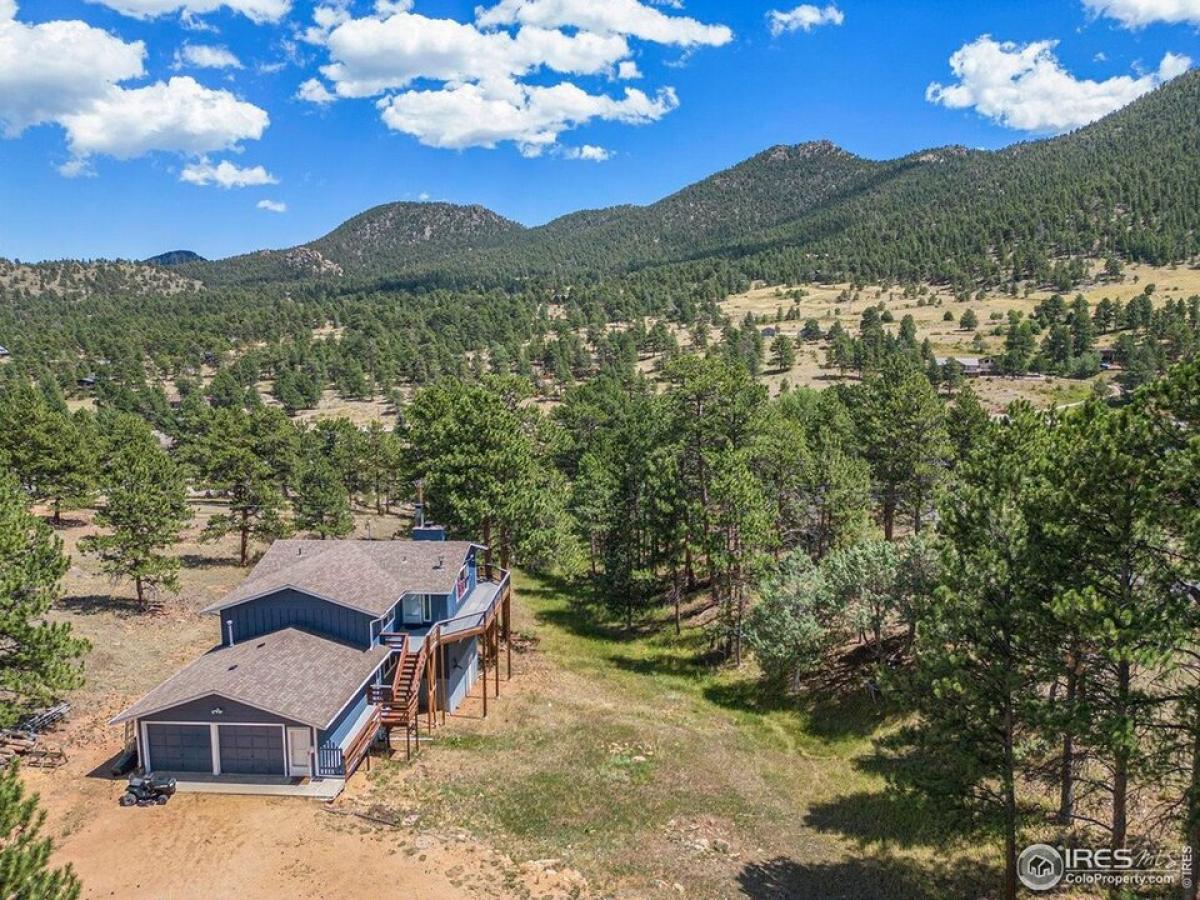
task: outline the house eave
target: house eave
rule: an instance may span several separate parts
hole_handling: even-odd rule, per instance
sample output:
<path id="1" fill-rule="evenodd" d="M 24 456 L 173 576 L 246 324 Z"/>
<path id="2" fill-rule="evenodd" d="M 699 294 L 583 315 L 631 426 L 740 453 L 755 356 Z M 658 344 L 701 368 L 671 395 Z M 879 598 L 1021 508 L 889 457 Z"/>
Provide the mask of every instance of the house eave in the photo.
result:
<path id="1" fill-rule="evenodd" d="M 312 727 L 320 729 L 326 727 L 319 722 L 308 719 L 299 718 L 293 714 L 270 708 L 258 702 L 234 696 L 215 690 L 207 690 L 181 700 L 175 700 L 150 709 L 133 712 L 133 705 L 107 722 L 110 726 L 133 720 L 139 720 L 163 711 L 191 703 L 209 696 L 218 697 L 232 703 L 236 703 Z"/>

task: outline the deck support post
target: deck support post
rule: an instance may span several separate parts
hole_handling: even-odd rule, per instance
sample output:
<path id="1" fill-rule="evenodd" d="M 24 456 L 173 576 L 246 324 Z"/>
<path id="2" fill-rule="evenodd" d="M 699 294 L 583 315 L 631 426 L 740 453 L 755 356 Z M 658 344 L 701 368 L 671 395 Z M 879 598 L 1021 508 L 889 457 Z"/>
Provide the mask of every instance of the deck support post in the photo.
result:
<path id="1" fill-rule="evenodd" d="M 510 592 L 506 591 L 502 606 L 503 614 L 503 633 L 506 650 L 507 664 L 507 671 L 506 680 L 511 680 L 512 674 L 512 656 L 511 633 L 511 623 Z"/>
<path id="2" fill-rule="evenodd" d="M 434 688 L 433 663 L 434 659 L 433 654 L 428 654 L 426 659 L 425 670 L 426 686 L 427 724 L 427 732 L 431 733 L 434 726 Z"/>
<path id="3" fill-rule="evenodd" d="M 500 695 L 500 678 L 499 655 L 499 622 L 494 619 L 491 628 L 491 636 L 493 652 L 494 672 L 495 695 L 498 699 Z"/>
<path id="4" fill-rule="evenodd" d="M 486 635 L 480 635 L 479 642 L 479 646 L 480 660 L 482 672 L 482 689 L 483 711 L 483 717 L 487 718 L 488 704 L 487 671 L 487 654 L 488 652 Z"/>

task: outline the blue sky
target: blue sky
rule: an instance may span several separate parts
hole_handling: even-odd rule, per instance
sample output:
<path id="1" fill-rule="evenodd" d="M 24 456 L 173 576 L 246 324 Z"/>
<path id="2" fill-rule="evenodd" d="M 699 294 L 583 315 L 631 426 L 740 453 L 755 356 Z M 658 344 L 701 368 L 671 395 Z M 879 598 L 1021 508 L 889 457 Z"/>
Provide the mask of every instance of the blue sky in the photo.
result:
<path id="1" fill-rule="evenodd" d="M 300 0 L 25 0 L 0 0 L 0 256 L 30 260 L 65 257 L 141 257 L 180 247 L 213 257 L 310 241 L 357 212 L 384 201 L 429 199 L 482 204 L 531 226 L 580 208 L 652 201 L 772 145 L 827 138 L 862 156 L 884 158 L 947 143 L 992 148 L 1077 127 L 1127 102 L 1200 60 L 1200 0 L 1072 0 L 961 2 L 850 0 L 827 3 L 612 0 L 489 0 L 482 4 L 445 0 L 321 3 Z"/>

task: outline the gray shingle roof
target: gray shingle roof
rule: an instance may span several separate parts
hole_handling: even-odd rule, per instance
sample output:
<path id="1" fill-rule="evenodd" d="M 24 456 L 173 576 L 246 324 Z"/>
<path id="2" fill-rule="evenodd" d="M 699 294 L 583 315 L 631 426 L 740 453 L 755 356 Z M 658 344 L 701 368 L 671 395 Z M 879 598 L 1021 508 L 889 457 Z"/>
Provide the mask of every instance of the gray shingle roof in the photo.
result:
<path id="1" fill-rule="evenodd" d="M 405 593 L 447 594 L 453 589 L 458 573 L 472 545 L 468 542 L 446 541 L 360 541 L 281 540 L 275 542 L 242 583 L 218 603 L 206 608 L 204 612 L 213 612 L 289 587 L 377 616 L 385 615 Z"/>
<path id="2" fill-rule="evenodd" d="M 326 728 L 360 687 L 371 677 L 391 651 L 386 645 L 363 650 L 292 628 L 210 651 L 148 693 L 145 697 L 111 720 L 110 725 L 139 717 L 214 694 L 319 728 Z"/>

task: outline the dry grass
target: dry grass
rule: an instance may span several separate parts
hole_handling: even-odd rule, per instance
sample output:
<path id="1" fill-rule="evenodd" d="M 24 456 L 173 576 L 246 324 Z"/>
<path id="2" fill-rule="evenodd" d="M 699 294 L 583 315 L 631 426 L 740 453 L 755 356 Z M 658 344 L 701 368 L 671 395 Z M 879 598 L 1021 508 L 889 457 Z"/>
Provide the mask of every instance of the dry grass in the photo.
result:
<path id="1" fill-rule="evenodd" d="M 444 827 L 460 827 L 520 858 L 549 857 L 582 874 L 598 895 L 624 897 L 878 897 L 977 896 L 991 880 L 990 861 L 969 848 L 945 846 L 922 811 L 887 796 L 875 762 L 873 738 L 893 725 L 860 684 L 840 693 L 799 702 L 775 700 L 762 694 L 752 670 L 733 671 L 713 665 L 703 630 L 690 625 L 679 639 L 662 626 L 632 636 L 591 617 L 569 585 L 525 578 L 518 581 L 518 630 L 537 639 L 536 651 L 519 656 L 517 679 L 503 688 L 489 720 L 460 719 L 414 768 L 395 763 L 374 767 L 362 799 L 381 808 L 420 809 Z"/>
<path id="2" fill-rule="evenodd" d="M 811 284 L 794 286 L 805 294 L 794 303 L 789 288 L 760 286 L 722 302 L 722 310 L 737 324 L 749 313 L 771 319 L 795 306 L 798 316 L 796 321 L 772 323 L 788 336 L 796 337 L 809 317 L 817 320 L 825 332 L 838 320 L 851 333 L 855 333 L 864 310 L 881 303 L 893 315 L 892 331 L 907 314 L 913 316 L 919 341 L 928 339 L 938 356 L 980 356 L 973 346 L 974 331 L 962 330 L 957 323 L 967 309 L 975 311 L 984 345 L 983 355 L 1002 353 L 1004 338 L 990 333 L 997 326 L 1006 326 L 1009 311 L 1030 315 L 1038 303 L 1052 295 L 1048 289 L 1017 297 L 995 292 L 981 298 L 959 303 L 949 290 L 927 286 L 919 297 L 905 297 L 903 291 L 871 285 L 852 293 L 850 284 Z M 1125 302 L 1143 291 L 1147 284 L 1155 284 L 1155 305 L 1200 294 L 1200 269 L 1186 266 L 1172 267 L 1129 266 L 1121 281 L 1095 280 L 1068 294 L 1069 298 L 1080 292 L 1093 306 L 1104 297 Z M 984 378 L 973 382 L 982 399 L 995 412 L 1017 399 L 1026 399 L 1040 406 L 1076 402 L 1090 394 L 1092 383 L 1049 376 L 1033 378 Z M 824 368 L 826 342 L 799 345 L 796 365 L 788 372 L 773 371 L 769 359 L 762 380 L 776 394 L 785 380 L 792 386 L 822 387 L 840 380 L 836 371 Z M 947 310 L 953 314 L 954 322 L 944 321 Z"/>

